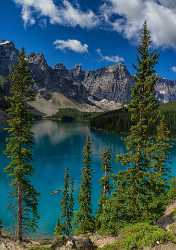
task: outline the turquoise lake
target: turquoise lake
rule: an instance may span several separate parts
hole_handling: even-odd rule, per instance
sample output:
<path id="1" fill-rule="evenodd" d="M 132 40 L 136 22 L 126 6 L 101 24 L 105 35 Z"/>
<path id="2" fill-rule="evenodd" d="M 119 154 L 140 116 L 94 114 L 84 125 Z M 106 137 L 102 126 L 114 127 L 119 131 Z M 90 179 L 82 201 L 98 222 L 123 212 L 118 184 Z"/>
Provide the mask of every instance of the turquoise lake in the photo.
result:
<path id="1" fill-rule="evenodd" d="M 52 236 L 56 225 L 60 210 L 60 194 L 54 195 L 50 194 L 54 191 L 63 188 L 64 170 L 65 168 L 69 168 L 75 183 L 75 198 L 76 200 L 79 188 L 81 168 L 82 168 L 82 150 L 87 136 L 90 136 L 92 140 L 92 158 L 93 180 L 93 184 L 92 188 L 93 194 L 93 204 L 94 210 L 96 209 L 99 192 L 99 180 L 101 176 L 101 165 L 100 158 L 103 150 L 107 147 L 111 149 L 113 157 L 112 163 L 113 171 L 116 172 L 123 168 L 116 160 L 117 155 L 124 152 L 125 150 L 121 137 L 117 135 L 100 131 L 90 130 L 86 124 L 76 124 L 72 123 L 60 124 L 47 120 L 36 122 L 33 128 L 35 139 L 35 143 L 33 155 L 34 162 L 33 160 L 34 173 L 32 179 L 33 184 L 40 193 L 39 202 L 39 208 L 40 218 L 38 225 L 37 236 L 47 237 Z M 7 230 L 15 226 L 15 217 L 11 208 L 9 208 L 9 203 L 10 199 L 9 192 L 10 191 L 8 178 L 3 169 L 8 163 L 6 158 L 3 154 L 5 140 L 6 134 L 1 130 L 1 136 L 0 151 L 1 149 L 0 162 L 1 169 L 0 176 L 0 195 L 1 199 L 0 206 L 0 217 Z M 169 159 L 167 163 L 170 168 L 172 173 L 176 173 L 176 147 L 174 146 L 170 152 Z M 78 206 L 75 203 L 75 208 Z"/>

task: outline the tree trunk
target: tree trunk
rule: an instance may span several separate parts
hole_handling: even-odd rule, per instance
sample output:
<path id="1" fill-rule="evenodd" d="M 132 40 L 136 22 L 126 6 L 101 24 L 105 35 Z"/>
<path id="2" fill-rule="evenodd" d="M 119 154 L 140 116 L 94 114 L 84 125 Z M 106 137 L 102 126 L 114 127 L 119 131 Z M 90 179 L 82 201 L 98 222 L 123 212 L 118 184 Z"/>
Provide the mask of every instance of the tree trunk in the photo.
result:
<path id="1" fill-rule="evenodd" d="M 104 185 L 104 194 L 106 197 L 107 192 L 108 194 L 107 180 L 107 175 L 108 175 L 106 166 L 105 165 L 105 169 L 104 172 L 105 170 L 104 176 L 105 180 Z"/>
<path id="2" fill-rule="evenodd" d="M 22 236 L 22 220 L 23 214 L 22 199 L 22 190 L 21 185 L 22 184 L 18 183 L 18 207 L 17 222 L 17 239 L 21 242 L 23 237 Z"/>

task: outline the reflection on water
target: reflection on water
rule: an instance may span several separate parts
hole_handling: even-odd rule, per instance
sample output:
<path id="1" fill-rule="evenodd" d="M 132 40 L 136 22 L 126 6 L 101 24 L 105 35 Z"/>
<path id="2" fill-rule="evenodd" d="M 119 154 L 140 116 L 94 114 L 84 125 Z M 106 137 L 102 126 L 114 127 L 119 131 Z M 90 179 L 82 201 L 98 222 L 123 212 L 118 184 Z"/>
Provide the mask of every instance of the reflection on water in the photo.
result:
<path id="1" fill-rule="evenodd" d="M 77 134 L 82 134 L 88 136 L 90 136 L 90 130 L 87 126 L 80 124 L 75 125 L 77 126 L 72 126 L 74 125 L 70 123 L 60 124 L 57 123 L 49 120 L 43 120 L 45 121 L 40 121 L 36 123 L 33 127 L 34 137 L 35 135 L 36 142 L 39 142 L 43 137 L 47 136 L 49 139 L 51 144 L 55 144 L 60 143 L 70 137 Z"/>
<path id="2" fill-rule="evenodd" d="M 113 169 L 116 173 L 121 167 L 115 160 L 117 154 L 124 152 L 124 147 L 121 140 L 118 136 L 100 131 L 91 131 L 87 125 L 83 124 L 60 124 L 49 120 L 45 120 L 36 123 L 33 127 L 35 142 L 33 157 L 34 175 L 33 173 L 32 182 L 40 193 L 39 207 L 40 217 L 38 232 L 38 235 L 52 235 L 53 233 L 60 210 L 59 202 L 60 198 L 60 194 L 56 195 L 51 195 L 51 192 L 63 187 L 63 181 L 64 169 L 68 167 L 74 179 L 76 192 L 75 193 L 75 198 L 77 198 L 77 193 L 79 189 L 80 177 L 80 173 L 82 165 L 82 150 L 87 136 L 90 136 L 92 140 L 92 157 L 93 179 L 93 202 L 94 210 L 96 207 L 99 188 L 99 179 L 101 176 L 101 168 L 100 157 L 103 150 L 107 147 L 111 148 L 113 156 Z M 12 214 L 10 210 L 7 210 L 9 200 L 8 196 L 9 190 L 9 182 L 7 177 L 2 170 L 0 184 L 0 195 L 1 199 L 0 214 L 0 218 L 2 218 L 4 223 L 7 228 L 11 227 L 14 223 Z M 7 159 L 1 154 L 0 160 L 2 169 L 7 165 Z M 0 144 L 0 150 L 3 151 L 4 147 L 5 134 L 1 132 L 1 138 L 3 138 Z"/>

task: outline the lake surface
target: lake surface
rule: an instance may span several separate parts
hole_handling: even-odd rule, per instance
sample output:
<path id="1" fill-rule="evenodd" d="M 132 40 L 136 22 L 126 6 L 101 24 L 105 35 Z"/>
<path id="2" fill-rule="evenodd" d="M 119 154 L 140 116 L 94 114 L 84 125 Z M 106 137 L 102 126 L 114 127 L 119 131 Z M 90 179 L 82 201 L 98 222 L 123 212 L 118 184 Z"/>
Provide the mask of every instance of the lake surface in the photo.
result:
<path id="1" fill-rule="evenodd" d="M 65 168 L 69 168 L 75 183 L 75 199 L 77 198 L 77 194 L 79 189 L 81 168 L 82 168 L 82 150 L 87 136 L 90 136 L 92 140 L 92 158 L 93 178 L 93 206 L 95 211 L 97 204 L 97 200 L 99 193 L 99 180 L 102 174 L 100 158 L 103 150 L 108 147 L 111 149 L 113 157 L 112 165 L 114 173 L 123 168 L 116 160 L 117 154 L 125 152 L 125 148 L 120 137 L 120 136 L 100 131 L 91 131 L 86 124 L 58 124 L 52 121 L 45 120 L 36 123 L 33 128 L 35 139 L 35 143 L 33 155 L 34 163 L 33 161 L 34 171 L 32 181 L 34 185 L 40 193 L 39 206 L 40 219 L 38 225 L 37 236 L 52 236 L 56 225 L 60 210 L 60 194 L 55 195 L 51 195 L 52 192 L 63 187 L 64 171 Z M 0 164 L 1 168 L 0 177 L 0 216 L 7 230 L 13 227 L 15 223 L 15 218 L 13 213 L 9 206 L 10 197 L 9 196 L 9 181 L 7 176 L 3 170 L 8 163 L 6 158 L 3 154 L 5 139 L 6 135 L 1 130 L 0 137 L 1 135 L 0 151 L 2 152 L 0 156 Z M 168 163 L 173 173 L 175 173 L 176 161 L 176 147 L 173 147 L 170 154 Z M 78 207 L 76 203 L 75 208 Z"/>

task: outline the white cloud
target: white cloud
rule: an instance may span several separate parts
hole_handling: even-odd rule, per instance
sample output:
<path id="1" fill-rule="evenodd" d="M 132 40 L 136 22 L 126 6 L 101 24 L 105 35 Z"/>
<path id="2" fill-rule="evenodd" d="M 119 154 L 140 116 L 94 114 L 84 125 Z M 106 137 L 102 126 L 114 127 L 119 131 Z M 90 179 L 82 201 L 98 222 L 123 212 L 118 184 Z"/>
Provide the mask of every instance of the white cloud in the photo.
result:
<path id="1" fill-rule="evenodd" d="M 91 28 L 97 26 L 99 22 L 98 17 L 97 17 L 92 10 L 83 11 L 78 7 L 73 6 L 68 0 L 62 0 L 62 2 L 60 5 L 56 5 L 53 0 L 13 0 L 16 4 L 22 7 L 22 11 L 21 15 L 25 25 L 29 24 L 31 25 L 35 23 L 37 19 L 44 18 L 48 18 L 51 24 L 67 25 L 70 26 L 74 27 L 78 25 L 79 26 L 83 28 Z"/>
<path id="2" fill-rule="evenodd" d="M 96 50 L 101 59 L 101 60 L 115 63 L 119 63 L 124 62 L 124 58 L 117 55 L 107 56 L 108 55 L 103 55 L 102 51 L 100 50 L 102 49 L 98 49 Z"/>
<path id="3" fill-rule="evenodd" d="M 61 16 L 63 21 L 67 24 L 68 24 L 73 27 L 78 25 L 83 28 L 91 28 L 97 26 L 99 22 L 98 18 L 94 13 L 93 11 L 89 10 L 86 12 L 81 11 L 79 8 L 75 8 L 71 3 L 66 0 L 64 0 L 64 7 L 61 12 Z"/>
<path id="4" fill-rule="evenodd" d="M 175 73 L 176 73 L 176 66 L 172 66 L 171 70 Z"/>
<path id="5" fill-rule="evenodd" d="M 28 7 L 23 7 L 22 12 L 22 18 L 24 22 L 25 25 L 28 23 L 31 25 L 35 24 L 35 21 L 31 14 L 31 12 Z"/>
<path id="6" fill-rule="evenodd" d="M 70 39 L 66 40 L 56 40 L 54 43 L 54 44 L 56 48 L 56 49 L 65 50 L 67 49 L 73 51 L 77 53 L 88 53 L 88 46 L 87 44 L 83 44 L 79 41 L 77 40 Z"/>
<path id="7" fill-rule="evenodd" d="M 137 40 L 144 22 L 146 19 L 151 32 L 153 44 L 159 47 L 172 47 L 176 48 L 176 0 L 104 0 L 102 6 L 100 6 L 99 13 L 96 13 L 89 9 L 84 12 L 79 5 L 74 5 L 68 0 L 12 0 L 19 6 L 21 6 L 22 10 L 21 15 L 25 25 L 32 25 L 36 23 L 45 23 L 47 19 L 52 24 L 56 24 L 74 27 L 79 26 L 82 28 L 94 28 L 98 26 L 102 28 L 108 26 L 113 30 L 118 32 L 128 39 L 131 40 Z M 42 22 L 43 18 L 45 22 Z"/>
<path id="8" fill-rule="evenodd" d="M 57 23 L 61 22 L 61 21 L 58 8 L 57 7 L 54 3 L 53 0 L 14 0 L 15 3 L 22 7 L 22 18 L 26 26 L 28 24 L 33 24 L 35 20 L 35 16 L 36 14 L 39 15 L 37 16 L 48 17 L 51 23 Z M 31 23 L 31 17 L 33 21 Z"/>
<path id="9" fill-rule="evenodd" d="M 176 47 L 176 31 L 175 33 L 176 25 L 176 2 L 172 0 L 131 0 L 133 1 L 125 0 L 106 0 L 106 2 L 101 8 L 102 15 L 103 15 L 106 22 L 116 31 L 123 34 L 128 40 L 134 39 L 136 40 L 138 36 L 143 24 L 146 19 L 152 34 L 152 39 L 153 43 L 157 46 L 166 47 Z M 117 18 L 114 17 L 116 14 Z"/>

